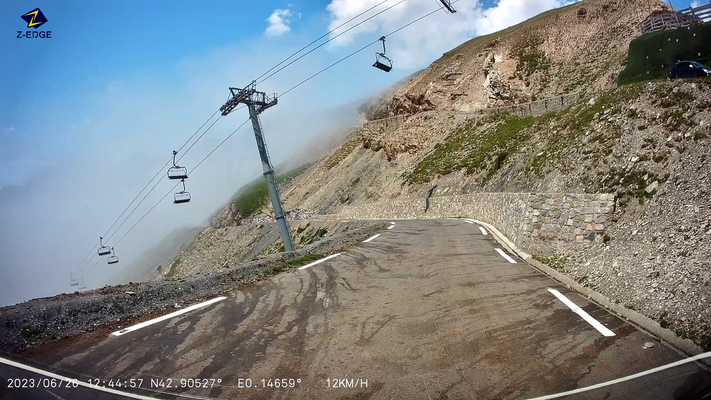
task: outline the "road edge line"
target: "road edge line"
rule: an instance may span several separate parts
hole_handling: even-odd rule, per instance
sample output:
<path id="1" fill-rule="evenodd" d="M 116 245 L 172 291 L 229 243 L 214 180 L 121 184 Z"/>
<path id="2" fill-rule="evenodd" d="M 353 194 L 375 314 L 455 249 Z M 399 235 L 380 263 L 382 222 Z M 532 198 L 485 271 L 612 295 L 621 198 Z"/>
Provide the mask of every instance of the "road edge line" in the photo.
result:
<path id="1" fill-rule="evenodd" d="M 657 322 L 648 317 L 614 302 L 601 294 L 581 285 L 573 279 L 533 259 L 531 255 L 525 252 L 512 242 L 495 227 L 488 223 L 476 219 L 468 218 L 479 224 L 486 227 L 495 239 L 503 246 L 513 253 L 518 255 L 525 263 L 557 282 L 617 316 L 629 322 L 685 356 L 695 356 L 704 352 L 702 348 L 689 339 L 682 339 L 673 332 L 660 326 Z"/>
<path id="2" fill-rule="evenodd" d="M 195 310 L 202 308 L 226 299 L 226 296 L 221 296 L 207 301 L 192 305 L 162 316 L 146 321 L 134 325 L 111 333 L 110 335 L 116 337 L 135 331 L 154 324 L 160 322 L 170 319 Z"/>
<path id="3" fill-rule="evenodd" d="M 377 238 L 382 234 L 377 234 L 363 241 L 362 243 L 368 243 Z"/>
<path id="4" fill-rule="evenodd" d="M 79 379 L 74 379 L 27 365 L 15 361 L 0 357 L 0 363 L 31 372 L 67 382 L 76 382 L 78 385 L 86 388 L 100 391 L 134 399 L 145 400 L 156 400 L 156 397 L 147 396 L 121 391 L 115 389 L 92 385 Z"/>
<path id="5" fill-rule="evenodd" d="M 572 311 L 578 315 L 591 325 L 594 328 L 600 332 L 603 336 L 608 337 L 616 336 L 615 333 L 601 323 L 589 314 L 567 297 L 561 293 L 557 289 L 548 288 L 548 291 L 552 294 Z"/>
<path id="6" fill-rule="evenodd" d="M 495 248 L 495 251 L 500 255 L 507 261 L 512 264 L 517 264 L 517 261 L 516 261 L 502 250 L 502 249 L 499 248 Z"/>
<path id="7" fill-rule="evenodd" d="M 658 372 L 681 365 L 691 362 L 699 361 L 704 358 L 711 357 L 711 352 L 707 352 L 698 355 L 667 364 L 644 371 L 634 374 L 588 386 L 558 393 L 531 398 L 528 400 L 547 400 L 597 389 L 626 381 L 631 380 Z"/>
<path id="8" fill-rule="evenodd" d="M 342 253 L 337 253 L 332 255 L 325 257 L 321 259 L 305 265 L 298 268 L 300 270 L 306 269 L 326 261 L 336 257 L 340 255 Z"/>

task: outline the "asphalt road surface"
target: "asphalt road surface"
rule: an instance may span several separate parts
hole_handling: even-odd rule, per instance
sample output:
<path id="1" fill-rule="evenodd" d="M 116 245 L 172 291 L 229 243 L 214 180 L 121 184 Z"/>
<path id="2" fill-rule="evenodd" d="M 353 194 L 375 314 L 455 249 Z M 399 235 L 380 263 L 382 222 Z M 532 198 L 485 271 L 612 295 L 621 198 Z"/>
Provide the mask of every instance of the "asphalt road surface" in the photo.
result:
<path id="1" fill-rule="evenodd" d="M 403 220 L 368 243 L 362 243 L 329 260 L 302 270 L 294 270 L 230 294 L 226 300 L 116 337 L 104 333 L 66 340 L 9 357 L 14 361 L 69 378 L 135 394 L 167 398 L 452 399 L 505 399 L 534 398 L 606 382 L 684 359 L 683 355 L 540 273 L 502 247 L 491 235 L 484 235 L 479 226 L 460 220 Z M 569 395 L 565 399 L 700 399 L 711 390 L 711 373 L 699 363 L 692 362 L 604 387 Z M 26 382 L 47 386 L 53 378 L 0 363 L 0 399 L 113 399 L 125 397 L 88 387 L 36 388 L 8 388 Z M 548 289 L 556 290 L 598 322 L 600 329 L 574 311 Z M 642 348 L 646 342 L 655 342 L 654 348 Z M 602 335 L 607 328 L 613 336 Z"/>

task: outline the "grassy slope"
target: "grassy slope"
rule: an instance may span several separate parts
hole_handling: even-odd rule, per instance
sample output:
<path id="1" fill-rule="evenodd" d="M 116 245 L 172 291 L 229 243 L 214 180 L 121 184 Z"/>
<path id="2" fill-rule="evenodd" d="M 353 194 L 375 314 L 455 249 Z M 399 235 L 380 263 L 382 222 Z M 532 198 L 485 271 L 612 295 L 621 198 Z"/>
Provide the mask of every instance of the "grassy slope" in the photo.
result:
<path id="1" fill-rule="evenodd" d="M 446 175 L 452 172 L 464 169 L 470 174 L 486 170 L 486 177 L 489 178 L 502 166 L 509 154 L 513 153 L 522 139 L 519 135 L 523 129 L 534 122 L 534 118 L 521 118 L 508 114 L 491 115 L 485 119 L 474 120 L 459 128 L 442 144 L 438 144 L 433 152 L 425 157 L 406 178 L 411 182 L 419 183 L 431 181 L 436 175 Z M 484 124 L 494 124 L 493 129 L 481 129 Z"/>
<path id="2" fill-rule="evenodd" d="M 628 63 L 626 69 L 620 74 L 618 82 L 621 85 L 650 80 L 667 78 L 673 64 L 680 60 L 691 60 L 700 62 L 707 65 L 711 62 L 711 47 L 708 43 L 711 39 L 711 22 L 688 29 L 681 29 L 655 32 L 641 36 L 630 43 Z"/>
<path id="3" fill-rule="evenodd" d="M 243 218 L 247 218 L 251 216 L 269 202 L 268 189 L 264 177 L 259 177 L 245 185 L 236 193 L 231 202 L 235 204 L 242 214 Z M 276 179 L 278 184 L 286 184 L 304 171 L 309 165 L 305 165 L 284 174 L 277 174 Z"/>
<path id="4" fill-rule="evenodd" d="M 566 173 L 571 154 L 580 162 L 603 163 L 601 175 L 582 177 L 591 191 L 618 193 L 622 205 L 630 199 L 638 199 L 641 203 L 654 194 L 645 191 L 649 182 L 657 180 L 663 183 L 669 175 L 661 176 L 651 171 L 639 169 L 631 171 L 615 168 L 606 164 L 614 162 L 613 149 L 624 132 L 619 125 L 613 124 L 600 132 L 592 128 L 596 116 L 605 113 L 610 117 L 623 114 L 627 118 L 637 118 L 637 111 L 626 109 L 625 103 L 639 97 L 643 84 L 635 84 L 595 96 L 596 100 L 592 103 L 582 101 L 567 109 L 537 117 L 523 118 L 508 114 L 494 115 L 474 120 L 454 129 L 446 139 L 416 164 L 411 172 L 402 177 L 409 183 L 425 183 L 457 171 L 463 171 L 468 175 L 478 176 L 480 184 L 484 185 L 513 160 L 525 164 L 526 174 L 541 178 L 557 168 Z M 694 123 L 679 111 L 679 107 L 694 101 L 692 94 L 681 91 L 674 93 L 669 86 L 661 86 L 654 90 L 654 98 L 664 110 L 660 117 L 666 127 L 672 132 L 693 127 Z M 660 152 L 654 156 L 654 163 L 665 163 L 664 153 Z M 558 165 L 559 160 L 564 160 L 562 165 Z"/>

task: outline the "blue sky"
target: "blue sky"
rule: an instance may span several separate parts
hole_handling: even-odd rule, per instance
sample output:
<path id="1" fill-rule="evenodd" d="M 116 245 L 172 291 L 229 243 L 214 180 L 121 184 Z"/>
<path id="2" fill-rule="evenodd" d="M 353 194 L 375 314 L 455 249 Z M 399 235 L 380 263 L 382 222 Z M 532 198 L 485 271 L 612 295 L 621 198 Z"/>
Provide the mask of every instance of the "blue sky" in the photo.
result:
<path id="1" fill-rule="evenodd" d="M 0 48 L 3 54 L 0 72 L 0 200 L 3 187 L 20 185 L 14 202 L 0 207 L 0 305 L 65 290 L 62 283 L 85 253 L 169 156 L 226 100 L 228 86 L 243 86 L 300 47 L 380 0 L 266 1 L 61 1 L 0 1 Z M 261 116 L 273 162 L 278 165 L 335 125 L 355 125 L 353 115 L 333 111 L 337 107 L 364 99 L 425 66 L 465 40 L 515 24 L 548 9 L 566 4 L 566 0 L 459 0 L 457 14 L 438 13 L 388 39 L 388 53 L 395 59 L 395 69 L 389 75 L 370 67 L 377 45 L 351 58 L 286 96 Z M 178 209 L 169 202 L 156 208 L 120 247 L 122 259 L 129 262 L 178 226 L 198 226 L 242 185 L 261 174 L 253 137 L 245 128 L 215 153 L 188 182 L 194 201 Z M 260 91 L 281 92 L 341 57 L 437 7 L 435 0 L 410 0 L 317 51 L 260 85 Z M 183 161 L 190 168 L 248 117 L 238 112 L 221 120 Z M 29 30 L 20 16 L 39 6 L 48 20 L 39 30 L 52 30 L 52 39 L 18 39 L 15 32 Z M 163 181 L 127 225 L 128 227 L 173 185 Z M 99 275 L 86 278 L 91 287 L 106 284 L 112 271 L 101 269 Z M 33 289 L 3 298 L 16 287 Z M 37 283 L 38 273 L 47 278 Z M 675 7 L 688 6 L 677 0 Z M 390 0 L 383 8 L 399 1 Z"/>

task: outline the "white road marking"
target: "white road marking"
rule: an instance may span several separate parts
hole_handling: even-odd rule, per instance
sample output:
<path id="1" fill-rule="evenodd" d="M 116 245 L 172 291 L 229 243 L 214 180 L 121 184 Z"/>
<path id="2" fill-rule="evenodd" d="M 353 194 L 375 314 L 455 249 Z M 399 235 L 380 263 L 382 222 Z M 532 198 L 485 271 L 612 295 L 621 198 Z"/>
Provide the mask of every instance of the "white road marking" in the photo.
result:
<path id="1" fill-rule="evenodd" d="M 332 255 L 331 255 L 324 258 L 311 263 L 298 268 L 298 269 L 302 270 L 313 266 L 319 264 L 328 260 L 336 257 L 340 255 L 342 253 L 337 253 Z"/>
<path id="2" fill-rule="evenodd" d="M 10 360 L 4 358 L 0 358 L 0 363 L 31 372 L 66 382 L 71 382 L 71 386 L 75 383 L 79 386 L 125 397 L 134 399 L 149 400 L 155 400 L 155 397 L 145 396 L 117 390 L 110 388 L 92 385 L 79 379 L 72 379 L 67 377 L 26 365 Z"/>
<path id="3" fill-rule="evenodd" d="M 608 337 L 615 336 L 615 333 L 610 330 L 595 319 L 558 291 L 554 289 L 547 289 L 555 296 L 567 306 L 575 313 L 582 317 L 586 321 L 590 324 L 602 334 Z"/>
<path id="4" fill-rule="evenodd" d="M 463 220 L 466 222 L 470 224 L 474 224 L 474 222 L 467 220 Z"/>
<path id="5" fill-rule="evenodd" d="M 367 243 L 375 239 L 381 235 L 379 234 L 377 234 L 373 236 L 368 239 L 364 240 L 363 243 Z"/>
<path id="6" fill-rule="evenodd" d="M 495 248 L 496 251 L 504 258 L 509 262 L 513 264 L 516 264 L 517 262 L 502 250 L 499 248 Z"/>
<path id="7" fill-rule="evenodd" d="M 125 328 L 115 332 L 111 333 L 112 336 L 120 336 L 125 334 L 151 325 L 189 312 L 212 304 L 226 299 L 227 297 L 222 296 L 197 304 L 182 309 L 166 315 Z"/>
<path id="8" fill-rule="evenodd" d="M 488 235 L 488 233 L 484 227 L 479 227 L 480 230 L 483 236 L 484 234 L 484 236 Z"/>
<path id="9" fill-rule="evenodd" d="M 395 222 L 391 222 L 393 221 L 389 222 L 393 225 L 395 225 Z"/>
<path id="10" fill-rule="evenodd" d="M 387 229 L 389 230 L 393 228 L 394 228 L 395 225 L 393 224 L 394 225 L 390 225 Z"/>
<path id="11" fill-rule="evenodd" d="M 711 352 L 707 352 L 695 356 L 658 367 L 645 371 L 631 375 L 597 384 L 560 393 L 533 398 L 529 400 L 545 400 L 557 398 L 588 391 L 612 385 L 658 372 L 681 365 L 687 363 L 699 360 L 704 358 L 711 357 Z"/>

